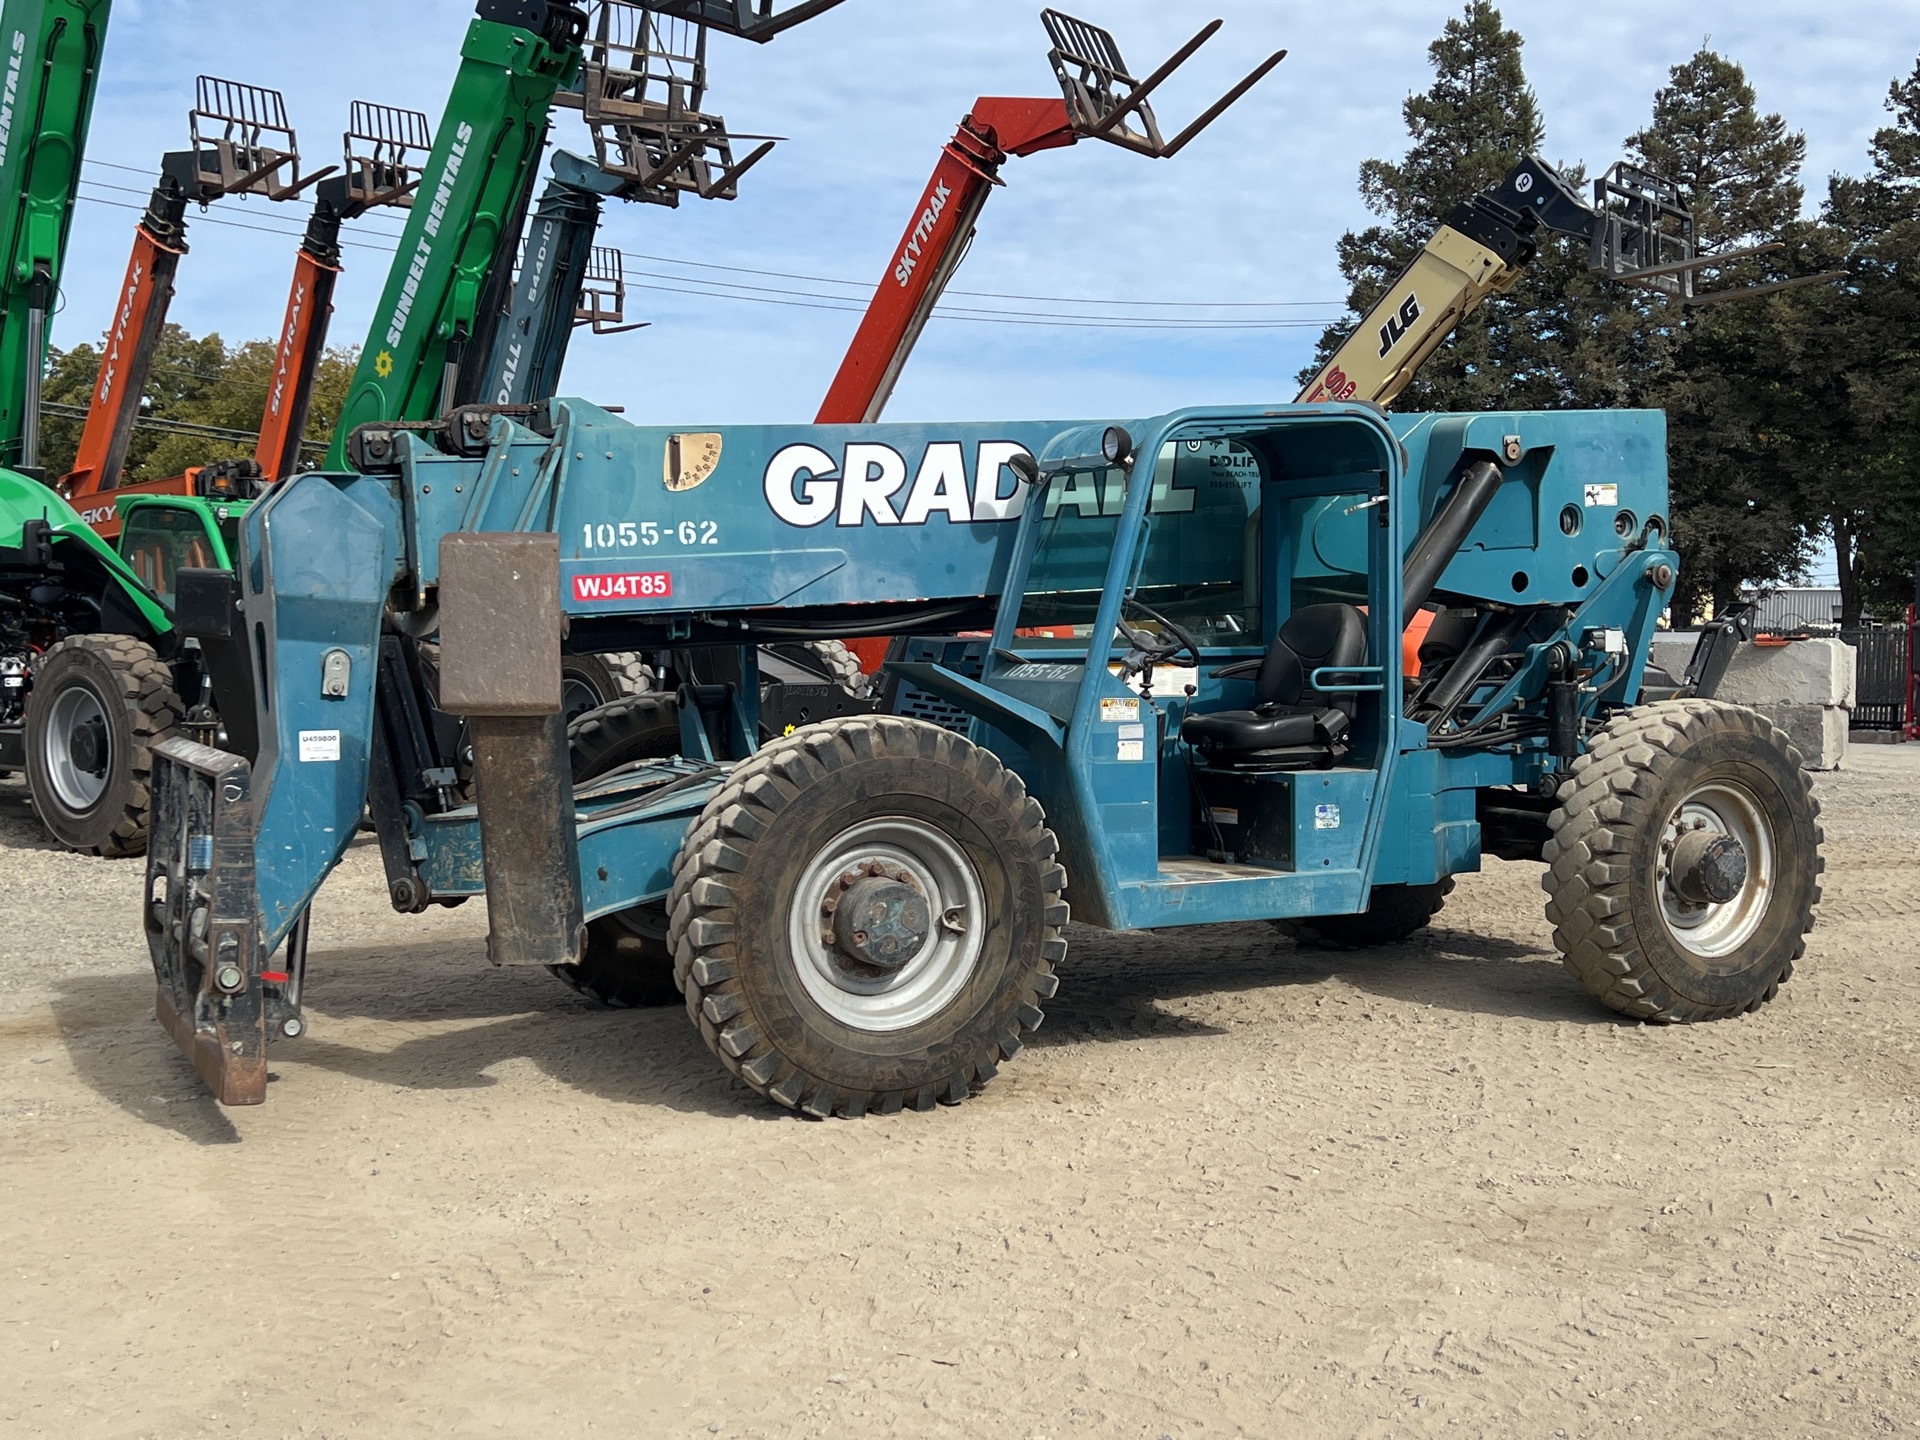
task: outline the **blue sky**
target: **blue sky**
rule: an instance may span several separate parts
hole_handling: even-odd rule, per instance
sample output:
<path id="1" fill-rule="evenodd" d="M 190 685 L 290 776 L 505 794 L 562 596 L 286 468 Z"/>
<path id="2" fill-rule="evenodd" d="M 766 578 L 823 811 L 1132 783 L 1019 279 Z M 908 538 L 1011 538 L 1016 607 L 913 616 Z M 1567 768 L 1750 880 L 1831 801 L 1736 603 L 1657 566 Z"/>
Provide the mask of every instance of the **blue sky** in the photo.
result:
<path id="1" fill-rule="evenodd" d="M 1403 150 L 1402 100 L 1429 82 L 1425 52 L 1458 0 L 1360 0 L 1337 6 L 1253 0 L 1076 0 L 1071 10 L 1113 29 L 1136 72 L 1147 70 L 1216 14 L 1227 26 L 1155 99 L 1165 126 L 1181 125 L 1272 48 L 1292 53 L 1264 84 L 1174 160 L 1153 162 L 1092 142 L 1010 163 L 955 290 L 1091 300 L 1082 306 L 970 297 L 955 303 L 1008 311 L 1292 322 L 1289 328 L 1146 331 L 936 320 L 907 369 L 889 419 L 1143 414 L 1184 404 L 1287 400 L 1323 320 L 1339 313 L 1335 239 L 1367 218 L 1354 186 L 1361 160 Z M 859 318 L 843 309 L 879 276 L 945 140 L 977 94 L 1056 94 L 1034 0 L 848 0 L 766 47 L 716 40 L 710 102 L 737 130 L 790 137 L 744 182 L 737 202 L 611 208 L 601 239 L 625 250 L 635 288 L 630 303 L 653 327 L 618 337 L 579 336 L 562 387 L 645 418 L 684 423 L 810 419 Z M 351 98 L 440 112 L 472 0 L 117 0 L 90 150 L 89 164 L 54 343 L 92 340 L 105 326 L 135 216 L 141 203 L 162 150 L 181 146 L 198 71 L 280 87 L 314 164 L 330 160 Z M 1909 71 L 1920 48 L 1920 7 L 1911 0 L 1857 0 L 1846 8 L 1801 0 L 1704 0 L 1678 13 L 1669 0 L 1615 0 L 1604 8 L 1549 0 L 1509 0 L 1501 12 L 1525 37 L 1527 70 L 1547 123 L 1547 158 L 1604 167 L 1648 116 L 1653 91 L 1704 39 L 1746 66 L 1762 102 L 1807 134 L 1809 198 L 1816 201 L 1830 172 L 1861 170 L 1890 80 Z M 193 216 L 171 318 L 236 341 L 274 333 L 305 206 L 246 199 Z M 389 259 L 377 248 L 348 248 L 332 335 L 358 343 Z M 811 293 L 780 306 L 708 294 L 718 281 Z M 1114 301 L 1263 303 L 1276 309 L 1115 309 Z M 390 214 L 361 224 L 367 245 L 390 245 Z M 558 139 L 580 149 L 585 137 L 570 119 Z"/>

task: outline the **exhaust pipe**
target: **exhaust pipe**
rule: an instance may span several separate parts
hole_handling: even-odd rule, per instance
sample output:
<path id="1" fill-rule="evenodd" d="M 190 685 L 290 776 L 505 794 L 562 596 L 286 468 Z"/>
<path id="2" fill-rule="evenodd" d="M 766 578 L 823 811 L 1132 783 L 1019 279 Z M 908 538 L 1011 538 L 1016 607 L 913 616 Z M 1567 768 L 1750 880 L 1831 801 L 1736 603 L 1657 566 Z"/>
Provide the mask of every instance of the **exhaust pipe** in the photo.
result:
<path id="1" fill-rule="evenodd" d="M 1403 573 L 1403 628 L 1410 623 L 1432 593 L 1444 571 L 1487 508 L 1505 478 L 1499 466 L 1483 460 L 1469 467 L 1446 502 L 1420 537 L 1409 554 Z"/>

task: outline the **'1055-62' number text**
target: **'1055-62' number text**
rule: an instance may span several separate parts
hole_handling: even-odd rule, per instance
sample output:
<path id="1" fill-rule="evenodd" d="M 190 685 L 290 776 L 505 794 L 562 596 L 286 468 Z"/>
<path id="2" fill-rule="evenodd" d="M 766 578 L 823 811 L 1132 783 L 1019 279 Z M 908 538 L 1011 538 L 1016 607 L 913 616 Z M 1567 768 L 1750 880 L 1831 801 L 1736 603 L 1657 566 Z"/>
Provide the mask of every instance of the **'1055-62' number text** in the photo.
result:
<path id="1" fill-rule="evenodd" d="M 687 520 L 664 525 L 656 521 L 583 523 L 583 550 L 622 550 L 676 543 L 688 547 L 719 544 L 718 525 L 714 520 Z"/>

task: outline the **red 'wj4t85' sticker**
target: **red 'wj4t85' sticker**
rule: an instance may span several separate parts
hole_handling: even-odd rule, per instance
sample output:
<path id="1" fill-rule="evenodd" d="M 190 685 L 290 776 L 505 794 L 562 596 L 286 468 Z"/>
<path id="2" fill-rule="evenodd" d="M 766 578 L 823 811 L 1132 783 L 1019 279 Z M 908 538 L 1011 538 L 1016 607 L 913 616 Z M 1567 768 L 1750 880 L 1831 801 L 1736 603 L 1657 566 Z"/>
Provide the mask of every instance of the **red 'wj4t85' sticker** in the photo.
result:
<path id="1" fill-rule="evenodd" d="M 573 595 L 576 602 L 596 602 L 667 599 L 672 597 L 672 578 L 669 572 L 626 572 L 574 576 Z"/>

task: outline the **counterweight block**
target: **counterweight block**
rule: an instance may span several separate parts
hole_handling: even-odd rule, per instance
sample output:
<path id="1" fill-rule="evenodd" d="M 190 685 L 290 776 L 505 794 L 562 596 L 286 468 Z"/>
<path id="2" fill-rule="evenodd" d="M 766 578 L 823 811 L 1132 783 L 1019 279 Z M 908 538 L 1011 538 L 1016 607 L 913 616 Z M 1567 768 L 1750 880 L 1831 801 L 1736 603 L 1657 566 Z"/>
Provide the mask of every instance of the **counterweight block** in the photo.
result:
<path id="1" fill-rule="evenodd" d="M 454 533 L 441 540 L 440 589 L 442 620 L 441 702 L 447 713 L 468 716 L 471 728 L 485 881 L 489 904 L 489 956 L 494 964 L 572 965 L 582 956 L 584 917 L 561 678 L 558 536 L 550 533 Z"/>

